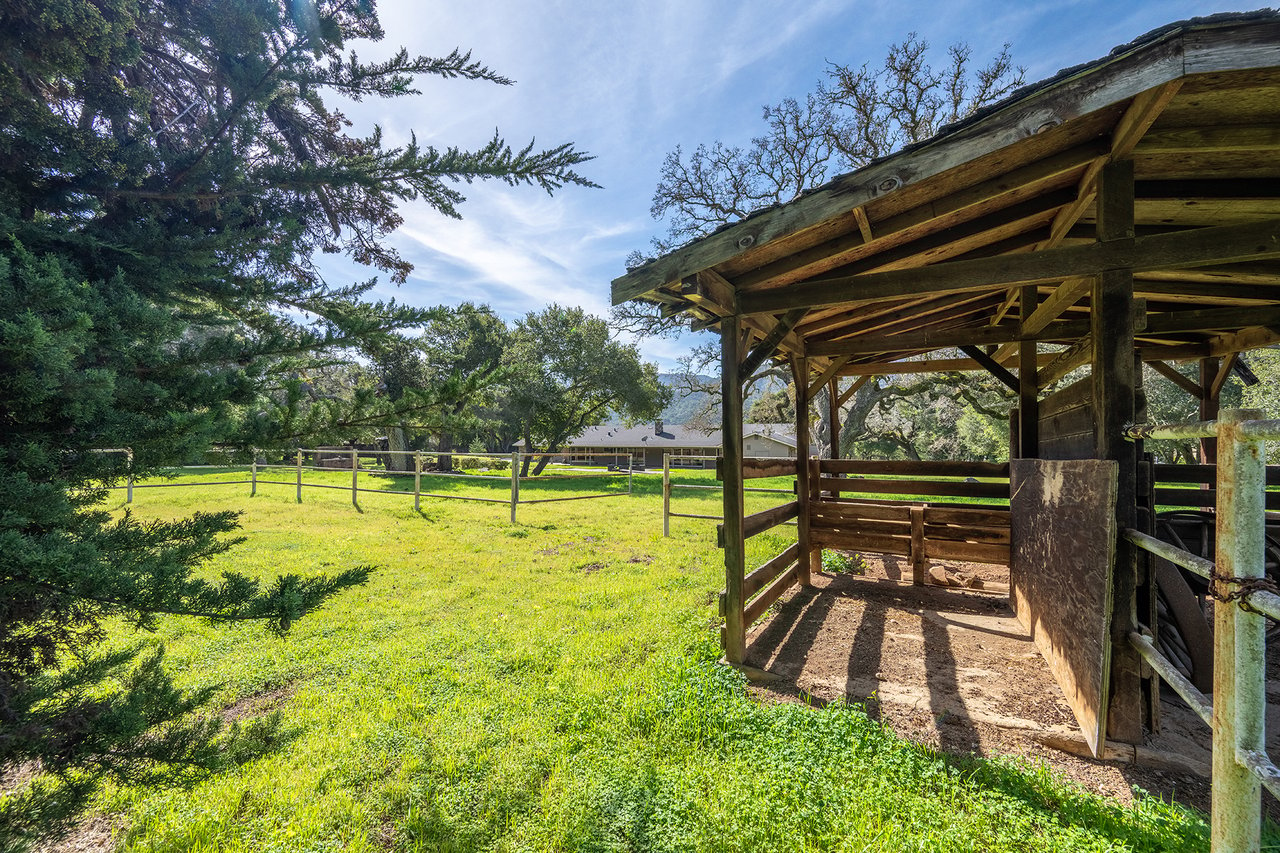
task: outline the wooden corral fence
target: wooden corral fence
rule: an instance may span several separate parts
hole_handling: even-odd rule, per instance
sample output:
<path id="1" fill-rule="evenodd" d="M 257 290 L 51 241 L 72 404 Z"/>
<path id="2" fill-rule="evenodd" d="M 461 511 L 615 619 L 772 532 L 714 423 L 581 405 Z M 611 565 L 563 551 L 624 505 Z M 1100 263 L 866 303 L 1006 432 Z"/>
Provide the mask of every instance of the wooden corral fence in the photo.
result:
<path id="1" fill-rule="evenodd" d="M 678 489 L 723 492 L 723 486 L 719 484 L 703 484 L 673 483 L 671 479 L 671 469 L 675 463 L 701 462 L 712 461 L 719 463 L 720 456 L 686 456 L 674 457 L 669 453 L 664 453 L 662 494 L 663 500 L 663 537 L 670 537 L 670 518 L 686 518 L 722 521 L 723 517 L 718 515 L 678 512 L 671 510 L 671 504 L 674 490 Z M 790 489 L 768 488 L 745 488 L 744 492 L 762 493 L 795 494 L 794 486 Z M 784 476 L 794 476 L 794 459 L 780 460 L 788 462 L 788 470 Z"/>
<path id="2" fill-rule="evenodd" d="M 1139 468 L 1139 489 L 1146 492 L 1150 483 L 1151 505 L 1165 507 L 1215 507 L 1217 499 L 1216 483 L 1218 475 L 1216 464 L 1153 464 L 1150 475 L 1146 475 L 1146 465 Z M 1270 486 L 1280 486 L 1280 466 L 1267 466 L 1265 473 L 1265 485 Z M 1268 491 L 1264 496 L 1265 510 L 1280 511 L 1280 492 Z"/>
<path id="3" fill-rule="evenodd" d="M 413 495 L 415 511 L 419 510 L 422 498 L 504 504 L 509 505 L 511 523 L 516 521 L 518 505 L 615 497 L 632 494 L 633 469 L 613 466 L 602 472 L 540 474 L 536 476 L 519 476 L 525 459 L 561 458 L 564 452 L 513 452 L 509 454 L 373 450 L 353 446 L 341 451 L 343 459 L 337 460 L 337 448 L 296 449 L 293 464 L 260 463 L 257 453 L 248 465 L 201 465 L 167 469 L 172 472 L 196 470 L 206 473 L 248 471 L 248 478 L 175 483 L 137 483 L 132 472 L 133 453 L 130 448 L 106 449 L 98 452 L 124 455 L 126 459 L 125 484 L 111 487 L 126 489 L 126 503 L 132 503 L 134 489 L 238 485 L 249 485 L 252 498 L 260 485 L 294 486 L 297 502 L 301 504 L 304 488 L 349 491 L 353 505 L 358 506 L 359 493 Z M 444 471 L 425 471 L 427 477 L 465 479 L 473 483 L 506 487 L 504 497 L 488 497 L 422 491 L 424 460 L 461 456 L 486 458 L 510 464 L 510 478 Z M 618 479 L 626 477 L 626 488 L 579 495 L 544 497 L 521 497 L 521 484 L 581 479 Z M 360 485 L 360 476 L 405 477 L 412 473 L 414 490 L 366 488 Z M 336 470 L 351 471 L 351 486 L 304 481 L 304 472 L 332 472 Z M 409 472 L 363 466 L 362 461 L 388 459 L 396 455 L 412 457 L 413 468 Z M 272 472 L 293 472 L 292 480 L 270 479 Z M 616 459 L 616 454 L 603 454 L 597 456 Z M 316 464 L 303 464 L 308 459 Z"/>
<path id="4" fill-rule="evenodd" d="M 741 464 L 744 480 L 796 475 L 796 500 L 743 517 L 741 534 L 744 540 L 797 518 L 798 541 L 744 576 L 741 594 L 742 624 L 750 625 L 782 595 L 820 565 L 822 549 L 838 549 L 910 557 L 914 584 L 926 584 L 929 559 L 951 559 L 1006 565 L 1010 564 L 1009 465 L 973 462 L 866 461 L 818 459 L 805 460 L 803 469 L 797 468 L 797 459 L 745 458 Z M 728 589 L 720 594 L 720 613 L 726 616 L 731 605 Z M 956 503 L 947 498 L 990 501 L 988 505 Z M 725 547 L 725 528 L 718 526 L 719 546 Z M 919 495 L 940 500 L 919 501 Z M 904 499 L 888 498 L 884 495 L 903 495 Z M 722 464 L 716 470 L 723 479 Z"/>
<path id="5" fill-rule="evenodd" d="M 1149 626 L 1128 633 L 1129 643 L 1171 688 L 1175 690 L 1212 730 L 1211 840 L 1214 851 L 1256 851 L 1261 848 L 1261 789 L 1263 785 L 1280 798 L 1280 771 L 1265 752 L 1267 618 L 1280 623 L 1280 591 L 1265 573 L 1265 514 L 1272 495 L 1267 492 L 1266 441 L 1280 441 L 1280 421 L 1266 421 L 1258 410 L 1227 410 L 1216 421 L 1128 428 L 1125 437 L 1135 441 L 1147 438 L 1217 438 L 1218 446 L 1215 490 L 1217 525 L 1216 559 L 1212 562 L 1129 527 L 1121 532 L 1130 543 L 1208 580 L 1214 602 L 1214 683 L 1211 697 L 1196 688 L 1155 645 Z"/>

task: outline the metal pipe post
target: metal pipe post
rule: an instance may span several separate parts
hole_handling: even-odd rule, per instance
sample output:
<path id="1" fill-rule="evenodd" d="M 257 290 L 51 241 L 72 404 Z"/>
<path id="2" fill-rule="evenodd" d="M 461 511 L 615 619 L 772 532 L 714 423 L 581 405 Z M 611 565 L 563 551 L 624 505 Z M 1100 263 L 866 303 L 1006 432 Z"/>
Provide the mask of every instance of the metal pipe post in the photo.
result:
<path id="1" fill-rule="evenodd" d="M 663 537 L 670 537 L 670 501 L 671 493 L 670 470 L 670 452 L 664 452 L 663 461 L 663 476 L 662 495 L 663 501 L 662 506 L 663 510 Z"/>
<path id="2" fill-rule="evenodd" d="M 511 479 L 510 502 L 510 520 L 512 524 L 516 523 L 517 507 L 519 499 L 519 471 L 520 455 L 518 450 L 513 450 L 511 456 Z"/>
<path id="3" fill-rule="evenodd" d="M 296 454 L 296 502 L 300 504 L 302 501 L 302 470 L 303 454 L 301 449 L 297 449 Z"/>
<path id="4" fill-rule="evenodd" d="M 415 512 L 420 511 L 420 492 L 422 468 L 422 456 L 421 451 L 415 451 L 414 458 L 415 469 L 414 492 L 414 506 Z"/>
<path id="5" fill-rule="evenodd" d="M 1260 848 L 1261 810 L 1261 785 L 1259 779 L 1237 759 L 1237 751 L 1262 751 L 1265 709 L 1264 618 L 1222 598 L 1239 590 L 1239 583 L 1214 581 L 1214 666 L 1211 819 L 1212 849 L 1217 853 L 1256 851 Z M 1266 471 L 1259 443 L 1239 434 L 1240 423 L 1261 417 L 1257 410 L 1227 410 L 1220 413 L 1218 423 L 1216 565 L 1219 576 L 1230 578 L 1251 578 L 1263 575 L 1263 492 Z"/>

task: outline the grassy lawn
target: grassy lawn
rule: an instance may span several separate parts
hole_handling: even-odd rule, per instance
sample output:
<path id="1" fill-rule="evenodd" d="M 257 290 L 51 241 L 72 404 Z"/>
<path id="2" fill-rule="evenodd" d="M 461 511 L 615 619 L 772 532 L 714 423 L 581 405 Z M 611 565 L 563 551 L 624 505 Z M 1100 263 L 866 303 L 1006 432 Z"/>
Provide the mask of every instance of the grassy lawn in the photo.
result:
<path id="1" fill-rule="evenodd" d="M 299 507 L 292 486 L 262 485 L 252 500 L 246 486 L 137 490 L 133 509 L 140 517 L 175 517 L 199 509 L 241 509 L 247 542 L 206 568 L 212 574 L 227 566 L 266 577 L 282 570 L 312 573 L 365 562 L 381 567 L 367 586 L 344 593 L 281 639 L 253 626 L 211 626 L 191 619 L 165 619 L 157 635 L 117 631 L 116 644 L 166 643 L 170 667 L 186 687 L 221 686 L 211 712 L 280 710 L 293 738 L 269 758 L 184 790 L 107 789 L 99 806 L 124 818 L 123 849 L 144 851 L 513 850 L 1181 850 L 1208 846 L 1203 817 L 1146 798 L 1123 808 L 1015 762 L 952 757 L 899 740 L 855 707 L 761 706 L 746 695 L 740 675 L 719 665 L 714 598 L 723 576 L 711 521 L 673 519 L 671 539 L 661 538 L 660 475 L 636 475 L 632 496 L 521 506 L 514 527 L 500 504 L 424 499 L 420 515 L 404 495 L 361 494 L 359 510 L 342 490 L 307 489 Z M 424 477 L 423 491 L 505 496 L 505 484 Z M 525 497 L 597 492 L 604 480 L 565 480 L 521 486 Z M 782 548 L 793 533 L 785 529 L 748 541 L 748 564 L 756 565 Z M 718 493 L 682 489 L 676 499 L 682 511 L 719 514 Z M 307 482 L 350 486 L 350 472 L 307 473 Z M 779 503 L 785 496 L 752 493 L 747 511 Z M 713 483 L 708 472 L 679 472 L 679 482 Z"/>

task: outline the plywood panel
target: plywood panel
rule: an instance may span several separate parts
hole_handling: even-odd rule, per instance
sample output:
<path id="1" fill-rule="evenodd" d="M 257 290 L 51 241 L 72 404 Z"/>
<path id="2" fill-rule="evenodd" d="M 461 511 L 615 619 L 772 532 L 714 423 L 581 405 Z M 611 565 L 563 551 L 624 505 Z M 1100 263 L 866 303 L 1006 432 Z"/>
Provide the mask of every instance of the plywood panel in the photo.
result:
<path id="1" fill-rule="evenodd" d="M 1114 513 L 1119 469 L 1114 461 L 1086 460 L 1015 460 L 1012 465 L 1010 596 L 1012 606 L 1050 666 L 1094 754 L 1099 756 L 1105 744 L 1106 708 L 1110 662 L 1111 591 L 1117 533 Z"/>

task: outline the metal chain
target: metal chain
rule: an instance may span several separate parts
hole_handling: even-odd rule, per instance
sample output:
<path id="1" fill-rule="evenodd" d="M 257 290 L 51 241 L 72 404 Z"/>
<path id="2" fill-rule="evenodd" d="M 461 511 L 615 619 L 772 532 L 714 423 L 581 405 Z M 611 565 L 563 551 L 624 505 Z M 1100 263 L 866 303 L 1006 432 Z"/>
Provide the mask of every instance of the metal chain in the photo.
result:
<path id="1" fill-rule="evenodd" d="M 1255 609 L 1249 602 L 1249 596 L 1260 591 L 1280 595 L 1280 585 L 1269 578 L 1245 577 L 1236 577 L 1219 573 L 1214 569 L 1210 575 L 1210 583 L 1208 593 L 1214 600 L 1226 603 L 1236 602 L 1241 609 L 1261 615 L 1266 615 Z M 1235 590 L 1225 593 L 1219 592 L 1219 584 L 1237 586 Z"/>

